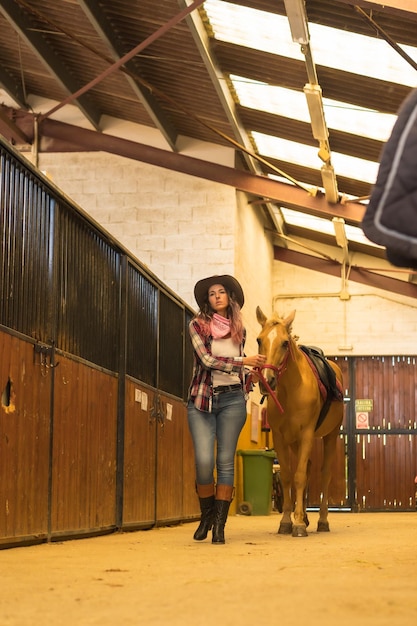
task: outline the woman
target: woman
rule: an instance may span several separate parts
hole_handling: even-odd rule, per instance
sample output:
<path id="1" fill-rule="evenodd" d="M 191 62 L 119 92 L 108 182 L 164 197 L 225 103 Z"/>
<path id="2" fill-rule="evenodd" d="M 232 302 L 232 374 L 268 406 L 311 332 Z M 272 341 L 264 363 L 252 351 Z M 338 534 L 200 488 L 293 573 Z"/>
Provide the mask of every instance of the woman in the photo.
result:
<path id="1" fill-rule="evenodd" d="M 243 326 L 241 314 L 244 298 L 242 287 L 234 277 L 228 275 L 215 276 L 197 281 L 193 292 L 200 311 L 190 322 L 189 328 L 194 354 L 194 364 L 188 399 L 188 421 L 194 447 L 196 467 L 196 488 L 200 503 L 201 515 L 200 524 L 193 537 L 196 541 L 204 540 L 212 527 L 212 543 L 225 544 L 224 529 L 234 489 L 234 460 L 238 439 L 246 419 L 245 366 L 262 366 L 266 358 L 262 355 L 244 356 L 246 332 Z M 216 489 L 214 483 L 214 467 L 218 476 Z"/>
<path id="2" fill-rule="evenodd" d="M 383 148 L 376 182 L 372 191 L 362 224 L 362 228 L 365 234 L 371 241 L 386 247 L 387 258 L 394 266 L 417 269 L 417 175 L 416 171 L 417 155 L 417 89 L 413 89 L 404 101 L 400 108 L 390 136 Z"/>

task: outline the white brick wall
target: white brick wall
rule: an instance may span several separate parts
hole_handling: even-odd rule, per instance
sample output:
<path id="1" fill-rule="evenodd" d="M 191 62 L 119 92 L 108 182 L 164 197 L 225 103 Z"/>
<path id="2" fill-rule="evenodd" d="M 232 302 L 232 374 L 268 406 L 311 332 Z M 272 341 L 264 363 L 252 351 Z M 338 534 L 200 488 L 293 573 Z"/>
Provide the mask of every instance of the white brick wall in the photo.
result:
<path id="1" fill-rule="evenodd" d="M 104 153 L 54 154 L 40 154 L 39 167 L 48 173 L 53 182 L 98 222 L 125 247 L 185 301 L 194 307 L 193 286 L 198 279 L 208 275 L 220 273 L 235 273 L 235 221 L 236 191 L 231 187 Z"/>
<path id="2" fill-rule="evenodd" d="M 274 260 L 274 297 L 273 309 L 284 318 L 291 310 L 296 309 L 296 315 L 293 326 L 294 333 L 299 336 L 301 343 L 319 346 L 328 354 L 341 355 L 405 355 L 416 354 L 416 345 L 413 339 L 417 333 L 417 300 L 386 293 L 348 280 L 348 291 L 351 299 L 345 301 L 340 299 L 341 279 Z M 366 258 L 357 258 L 357 264 L 365 266 Z M 272 311 L 264 311 L 267 316 L 271 313 Z"/>
<path id="3" fill-rule="evenodd" d="M 365 355 L 380 354 L 416 354 L 415 339 L 417 327 L 416 301 L 371 289 L 349 281 L 350 299 L 346 302 L 339 299 L 341 279 L 273 260 L 273 250 L 269 235 L 264 230 L 264 217 L 261 208 L 250 204 L 244 194 L 226 186 L 105 153 L 53 154 L 41 153 L 38 166 L 50 175 L 54 183 L 107 230 L 125 247 L 186 302 L 194 307 L 193 286 L 197 280 L 208 275 L 229 273 L 237 276 L 245 291 L 244 321 L 248 331 L 248 353 L 257 351 L 255 339 L 260 329 L 254 312 L 259 304 L 267 316 L 274 310 L 285 316 L 292 308 L 297 310 L 293 329 L 303 343 L 321 346 L 327 354 Z M 368 265 L 366 259 L 355 258 L 355 265 Z M 227 161 L 227 154 L 222 154 L 217 162 Z"/>

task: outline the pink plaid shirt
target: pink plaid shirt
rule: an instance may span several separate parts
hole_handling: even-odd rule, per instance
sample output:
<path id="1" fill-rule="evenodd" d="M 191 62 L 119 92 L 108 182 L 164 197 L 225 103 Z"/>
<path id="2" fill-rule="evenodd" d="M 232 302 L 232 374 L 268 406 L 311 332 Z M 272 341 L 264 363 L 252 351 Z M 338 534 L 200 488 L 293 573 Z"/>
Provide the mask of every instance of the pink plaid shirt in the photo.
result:
<path id="1" fill-rule="evenodd" d="M 189 331 L 194 353 L 193 372 L 188 395 L 188 399 L 193 401 L 196 408 L 203 411 L 211 412 L 213 391 L 212 378 L 212 370 L 214 369 L 229 373 L 236 373 L 238 374 L 243 386 L 244 382 L 244 368 L 243 364 L 244 348 L 246 336 L 246 331 L 244 331 L 244 337 L 239 349 L 240 356 L 236 357 L 225 357 L 213 356 L 211 350 L 212 341 L 213 339 L 211 335 L 207 336 L 203 334 L 198 319 L 194 318 L 189 325 Z"/>

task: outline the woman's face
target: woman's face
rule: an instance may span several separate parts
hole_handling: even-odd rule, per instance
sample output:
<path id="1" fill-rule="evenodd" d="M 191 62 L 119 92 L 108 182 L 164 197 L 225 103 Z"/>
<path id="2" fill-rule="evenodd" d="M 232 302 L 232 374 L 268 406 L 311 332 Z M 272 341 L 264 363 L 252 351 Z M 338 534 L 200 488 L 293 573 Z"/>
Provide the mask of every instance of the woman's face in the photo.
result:
<path id="1" fill-rule="evenodd" d="M 229 299 L 228 294 L 224 286 L 220 284 L 214 284 L 209 288 L 208 293 L 208 300 L 209 304 L 213 311 L 222 316 L 227 318 L 227 311 L 229 303 Z"/>

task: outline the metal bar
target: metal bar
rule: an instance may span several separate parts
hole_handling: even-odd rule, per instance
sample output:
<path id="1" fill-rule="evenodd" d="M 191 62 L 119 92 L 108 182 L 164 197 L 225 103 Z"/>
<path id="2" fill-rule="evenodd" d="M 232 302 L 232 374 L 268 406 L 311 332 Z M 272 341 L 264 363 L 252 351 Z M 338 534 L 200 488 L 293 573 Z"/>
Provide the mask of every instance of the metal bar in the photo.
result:
<path id="1" fill-rule="evenodd" d="M 80 147 L 84 147 L 90 151 L 100 150 L 180 172 L 232 186 L 243 191 L 259 195 L 269 201 L 275 201 L 286 207 L 296 210 L 307 210 L 315 215 L 331 219 L 335 216 L 343 217 L 347 224 L 359 225 L 363 218 L 365 207 L 355 203 L 337 204 L 330 205 L 323 195 L 315 197 L 306 191 L 289 184 L 279 182 L 265 176 L 259 176 L 240 170 L 180 154 L 175 154 L 161 149 L 86 129 L 80 129 L 71 125 L 53 120 L 43 120 L 40 126 L 40 132 L 42 136 L 65 140 Z"/>
<path id="2" fill-rule="evenodd" d="M 417 285 L 401 280 L 381 275 L 364 268 L 358 267 L 350 267 L 349 280 L 364 284 L 370 287 L 380 289 L 401 295 L 413 298 L 417 298 Z M 274 247 L 274 259 L 284 262 L 297 265 L 334 276 L 340 276 L 340 263 L 336 261 L 332 261 L 282 248 Z"/>
<path id="3" fill-rule="evenodd" d="M 76 92 L 70 95 L 60 103 L 44 114 L 40 115 L 41 119 L 49 117 L 64 106 L 88 91 L 135 56 L 142 51 L 174 26 L 180 22 L 189 14 L 204 3 L 204 0 L 195 0 L 190 6 L 184 9 L 165 24 L 128 53 L 122 57 L 98 76 Z"/>
<path id="4" fill-rule="evenodd" d="M 381 35 L 386 42 L 403 58 L 415 69 L 417 69 L 417 63 L 384 31 L 364 10 L 357 6 L 354 6 L 354 10 L 366 21 L 374 28 L 379 35 Z"/>

